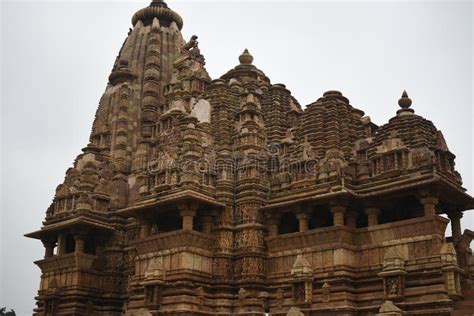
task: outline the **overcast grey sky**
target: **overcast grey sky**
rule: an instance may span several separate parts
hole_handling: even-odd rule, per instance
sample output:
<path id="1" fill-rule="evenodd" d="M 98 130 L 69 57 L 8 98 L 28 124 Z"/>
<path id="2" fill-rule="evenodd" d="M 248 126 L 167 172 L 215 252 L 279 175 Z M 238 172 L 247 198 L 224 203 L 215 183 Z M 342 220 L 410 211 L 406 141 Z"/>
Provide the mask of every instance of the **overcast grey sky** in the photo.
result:
<path id="1" fill-rule="evenodd" d="M 376 124 L 382 124 L 395 115 L 402 90 L 406 89 L 412 99 L 415 112 L 429 119 L 443 132 L 451 151 L 457 155 L 456 163 L 469 193 L 473 194 L 473 6 L 472 2 L 326 2 L 229 2 L 177 1 L 168 0 L 168 5 L 183 17 L 185 39 L 197 33 L 211 78 L 217 78 L 238 63 L 237 57 L 247 47 L 254 57 L 254 63 L 270 77 L 273 83 L 285 83 L 302 105 L 307 105 L 321 96 L 324 91 L 334 89 L 342 91 L 354 106 L 366 112 Z M 13 308 L 21 315 L 31 314 L 41 273 L 32 261 L 42 258 L 44 252 L 41 242 L 24 238 L 23 234 L 39 228 L 58 184 L 62 182 L 66 170 L 87 143 L 95 111 L 113 63 L 127 33 L 133 13 L 148 4 L 149 0 L 124 2 L 104 1 L 19 2 L 2 2 L 1 81 L 2 126 L 1 153 L 1 182 L 0 304 Z M 463 217 L 463 228 L 474 229 L 474 212 Z"/>

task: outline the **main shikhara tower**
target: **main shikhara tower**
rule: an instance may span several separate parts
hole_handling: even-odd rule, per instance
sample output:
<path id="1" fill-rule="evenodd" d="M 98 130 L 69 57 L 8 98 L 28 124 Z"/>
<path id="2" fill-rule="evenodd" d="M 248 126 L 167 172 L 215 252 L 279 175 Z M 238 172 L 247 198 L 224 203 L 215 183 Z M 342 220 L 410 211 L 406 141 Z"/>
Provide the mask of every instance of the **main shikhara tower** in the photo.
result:
<path id="1" fill-rule="evenodd" d="M 378 127 L 338 91 L 327 91 L 316 101 L 303 109 L 283 84 L 272 84 L 267 76 L 253 64 L 253 58 L 246 49 L 240 56 L 238 65 L 218 79 L 210 79 L 195 35 L 186 43 L 181 34 L 182 18 L 162 1 L 154 1 L 133 15 L 131 29 L 118 55 L 96 113 L 89 143 L 66 172 L 65 180 L 58 187 L 41 229 L 26 236 L 41 240 L 45 248 L 45 258 L 35 262 L 42 272 L 35 315 L 284 315 L 400 315 L 463 313 L 473 306 L 474 261 L 469 245 L 474 233 L 461 230 L 460 220 L 464 211 L 474 207 L 474 200 L 466 193 L 442 134 L 431 122 L 415 114 L 409 96 L 404 92 L 398 103 L 400 107 L 388 123 Z M 453 236 L 444 236 L 449 221 Z"/>

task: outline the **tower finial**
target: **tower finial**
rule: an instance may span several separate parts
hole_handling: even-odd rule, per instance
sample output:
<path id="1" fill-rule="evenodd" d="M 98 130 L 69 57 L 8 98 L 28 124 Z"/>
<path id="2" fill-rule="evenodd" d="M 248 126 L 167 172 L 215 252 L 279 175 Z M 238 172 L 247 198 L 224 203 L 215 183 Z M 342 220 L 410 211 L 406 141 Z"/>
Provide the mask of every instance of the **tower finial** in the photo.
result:
<path id="1" fill-rule="evenodd" d="M 407 92 L 404 90 L 401 97 L 398 101 L 398 103 L 401 108 L 401 109 L 397 111 L 397 115 L 403 114 L 414 113 L 414 110 L 410 108 L 412 101 L 408 96 Z"/>
<path id="2" fill-rule="evenodd" d="M 239 56 L 239 61 L 241 65 L 251 65 L 253 61 L 253 56 L 249 53 L 248 49 L 245 49 L 243 53 Z"/>
<path id="3" fill-rule="evenodd" d="M 166 3 L 162 0 L 152 0 L 152 1 L 149 6 L 152 7 L 168 7 Z"/>

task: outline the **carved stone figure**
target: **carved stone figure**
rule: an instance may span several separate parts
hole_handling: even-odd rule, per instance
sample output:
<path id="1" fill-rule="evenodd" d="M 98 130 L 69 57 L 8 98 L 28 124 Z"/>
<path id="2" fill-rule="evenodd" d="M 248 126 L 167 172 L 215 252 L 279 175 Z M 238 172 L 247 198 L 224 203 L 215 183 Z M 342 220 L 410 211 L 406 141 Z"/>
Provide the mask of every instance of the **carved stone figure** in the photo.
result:
<path id="1" fill-rule="evenodd" d="M 198 36 L 196 35 L 192 35 L 189 41 L 185 44 L 183 48 L 188 51 L 190 51 L 192 49 L 197 47 L 198 45 L 198 40 L 197 42 Z"/>

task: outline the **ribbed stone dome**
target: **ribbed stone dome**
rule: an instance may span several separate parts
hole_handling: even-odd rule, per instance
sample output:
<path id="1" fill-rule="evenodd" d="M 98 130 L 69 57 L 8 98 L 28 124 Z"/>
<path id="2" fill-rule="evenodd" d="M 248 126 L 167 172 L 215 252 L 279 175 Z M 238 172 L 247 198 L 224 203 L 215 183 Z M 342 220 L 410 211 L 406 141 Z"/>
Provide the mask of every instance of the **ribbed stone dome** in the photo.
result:
<path id="1" fill-rule="evenodd" d="M 132 20 L 132 25 L 135 25 L 140 19 L 144 25 L 150 24 L 155 17 L 159 20 L 161 25 L 168 26 L 173 22 L 175 22 L 180 31 L 183 26 L 183 21 L 180 15 L 168 8 L 167 4 L 161 0 L 153 0 L 149 6 L 138 11 L 133 15 Z"/>

